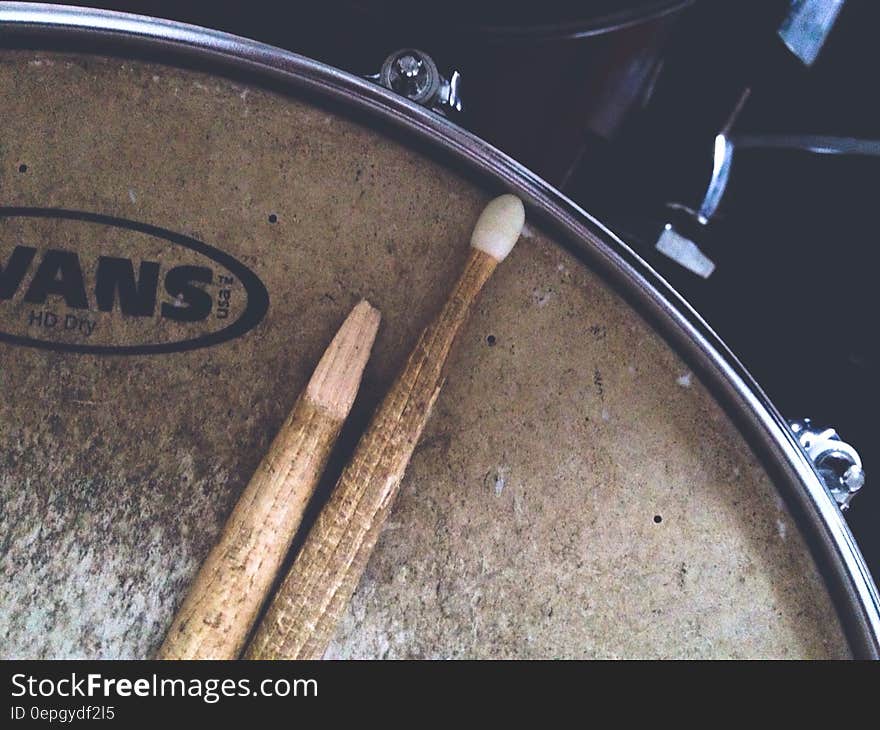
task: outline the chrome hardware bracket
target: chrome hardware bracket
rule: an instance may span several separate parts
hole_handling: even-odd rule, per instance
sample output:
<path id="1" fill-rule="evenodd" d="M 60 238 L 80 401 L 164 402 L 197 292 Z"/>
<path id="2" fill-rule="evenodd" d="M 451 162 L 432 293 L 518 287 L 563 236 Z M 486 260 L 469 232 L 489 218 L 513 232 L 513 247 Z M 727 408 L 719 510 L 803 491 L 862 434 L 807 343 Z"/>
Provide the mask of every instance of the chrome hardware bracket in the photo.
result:
<path id="1" fill-rule="evenodd" d="M 461 74 L 454 70 L 448 79 L 441 75 L 436 64 L 430 55 L 418 49 L 404 48 L 394 52 L 385 59 L 378 74 L 364 77 L 381 85 L 408 99 L 444 116 L 453 119 L 464 110 L 461 96 Z"/>
<path id="2" fill-rule="evenodd" d="M 836 22 L 846 0 L 791 0 L 790 10 L 779 29 L 778 35 L 792 53 L 806 66 L 811 66 L 818 56 Z"/>
<path id="3" fill-rule="evenodd" d="M 831 494 L 842 510 L 847 510 L 852 499 L 864 485 L 865 475 L 861 460 L 855 448 L 842 440 L 833 428 L 813 428 L 810 418 L 789 421 L 789 425 L 800 445 L 816 469 Z"/>

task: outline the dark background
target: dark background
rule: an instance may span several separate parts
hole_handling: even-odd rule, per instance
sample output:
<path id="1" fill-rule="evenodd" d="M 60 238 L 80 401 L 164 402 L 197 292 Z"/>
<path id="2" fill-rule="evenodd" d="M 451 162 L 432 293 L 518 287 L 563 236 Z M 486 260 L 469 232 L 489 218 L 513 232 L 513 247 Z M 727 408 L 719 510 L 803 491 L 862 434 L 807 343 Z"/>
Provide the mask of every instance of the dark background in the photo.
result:
<path id="1" fill-rule="evenodd" d="M 640 26 L 597 37 L 572 39 L 572 29 L 602 27 L 681 3 L 613 0 L 535 2 L 511 15 L 510 4 L 449 1 L 438 8 L 391 1 L 374 3 L 331 0 L 318 4 L 266 2 L 167 2 L 159 0 L 84 3 L 144 13 L 218 28 L 301 52 L 358 74 L 376 73 L 385 54 L 402 46 L 417 46 L 432 54 L 444 72 L 459 67 L 464 79 L 463 95 L 472 112 L 460 121 L 548 178 L 615 231 L 664 275 L 721 335 L 787 417 L 810 416 L 816 424 L 832 425 L 860 451 L 869 478 L 846 516 L 875 575 L 880 575 L 880 543 L 875 526 L 880 510 L 880 491 L 871 476 L 880 474 L 876 424 L 878 355 L 875 258 L 880 158 L 824 157 L 797 152 L 745 151 L 737 154 L 730 186 L 717 219 L 697 239 L 719 267 L 709 280 L 701 280 L 655 252 L 656 237 L 671 214 L 665 203 L 673 200 L 696 206 L 710 177 L 712 141 L 746 85 L 753 92 L 736 124 L 737 132 L 830 134 L 880 139 L 880 107 L 878 100 L 880 4 L 873 0 L 849 0 L 819 60 L 809 70 L 796 63 L 774 34 L 788 4 L 786 0 L 698 0 L 684 10 Z M 619 87 L 643 82 L 616 78 L 614 72 L 640 52 L 654 63 L 651 90 L 609 130 L 595 124 L 597 106 L 609 103 L 609 78 Z"/>

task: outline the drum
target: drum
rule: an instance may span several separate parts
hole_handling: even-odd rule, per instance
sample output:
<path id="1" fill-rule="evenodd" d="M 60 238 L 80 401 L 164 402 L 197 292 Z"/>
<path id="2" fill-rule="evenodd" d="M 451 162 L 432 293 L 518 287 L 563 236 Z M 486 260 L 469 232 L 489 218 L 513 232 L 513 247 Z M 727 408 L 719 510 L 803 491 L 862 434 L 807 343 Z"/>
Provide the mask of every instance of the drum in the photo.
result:
<path id="1" fill-rule="evenodd" d="M 710 330 L 610 232 L 514 162 L 440 118 L 366 82 L 286 52 L 212 31 L 110 13 L 7 4 L 0 7 L 0 92 L 4 133 L 0 151 L 0 358 L 5 397 L 0 401 L 2 580 L 0 623 L 4 657 L 149 657 L 155 652 L 194 574 L 334 331 L 357 299 L 366 297 L 383 312 L 383 322 L 357 404 L 315 506 L 325 497 L 362 427 L 461 267 L 474 219 L 490 196 L 512 190 L 527 202 L 527 234 L 487 287 L 450 363 L 449 377 L 365 574 L 327 655 L 334 657 L 826 657 L 877 656 L 878 596 L 840 513 L 774 409 Z"/>

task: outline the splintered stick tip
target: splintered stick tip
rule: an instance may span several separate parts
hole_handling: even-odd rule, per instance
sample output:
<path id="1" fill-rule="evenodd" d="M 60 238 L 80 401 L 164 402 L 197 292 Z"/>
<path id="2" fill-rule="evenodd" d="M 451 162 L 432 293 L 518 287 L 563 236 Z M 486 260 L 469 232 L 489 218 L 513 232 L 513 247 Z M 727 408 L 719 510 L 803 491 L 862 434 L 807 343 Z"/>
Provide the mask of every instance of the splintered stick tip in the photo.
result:
<path id="1" fill-rule="evenodd" d="M 313 403 L 325 408 L 340 419 L 346 417 L 356 396 L 364 369 L 374 342 L 381 317 L 380 312 L 362 299 L 352 310 L 334 337 L 317 366 L 307 386 L 306 395 Z"/>
<path id="2" fill-rule="evenodd" d="M 503 261 L 510 252 L 520 236 L 525 220 L 525 213 L 522 201 L 512 194 L 505 194 L 490 201 L 479 217 L 475 225 L 471 239 L 471 246 L 491 256 L 499 262 Z"/>

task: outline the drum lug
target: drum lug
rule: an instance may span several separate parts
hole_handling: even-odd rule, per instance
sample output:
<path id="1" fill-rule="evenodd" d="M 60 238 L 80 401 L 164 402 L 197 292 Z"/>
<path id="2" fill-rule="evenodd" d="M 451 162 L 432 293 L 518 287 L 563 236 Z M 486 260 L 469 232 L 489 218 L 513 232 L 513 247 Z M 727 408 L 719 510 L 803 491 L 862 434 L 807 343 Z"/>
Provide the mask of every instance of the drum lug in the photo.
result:
<path id="1" fill-rule="evenodd" d="M 860 458 L 854 447 L 841 440 L 834 428 L 814 428 L 809 418 L 797 420 L 789 420 L 789 425 L 803 450 L 812 463 L 828 489 L 842 510 L 846 510 L 854 496 L 864 486 L 865 475 Z"/>
<path id="2" fill-rule="evenodd" d="M 442 115 L 453 119 L 464 110 L 460 94 L 461 84 L 461 74 L 454 70 L 448 79 L 441 75 L 435 62 L 428 53 L 415 49 L 404 48 L 391 53 L 384 61 L 378 74 L 371 75 L 366 78 Z"/>

